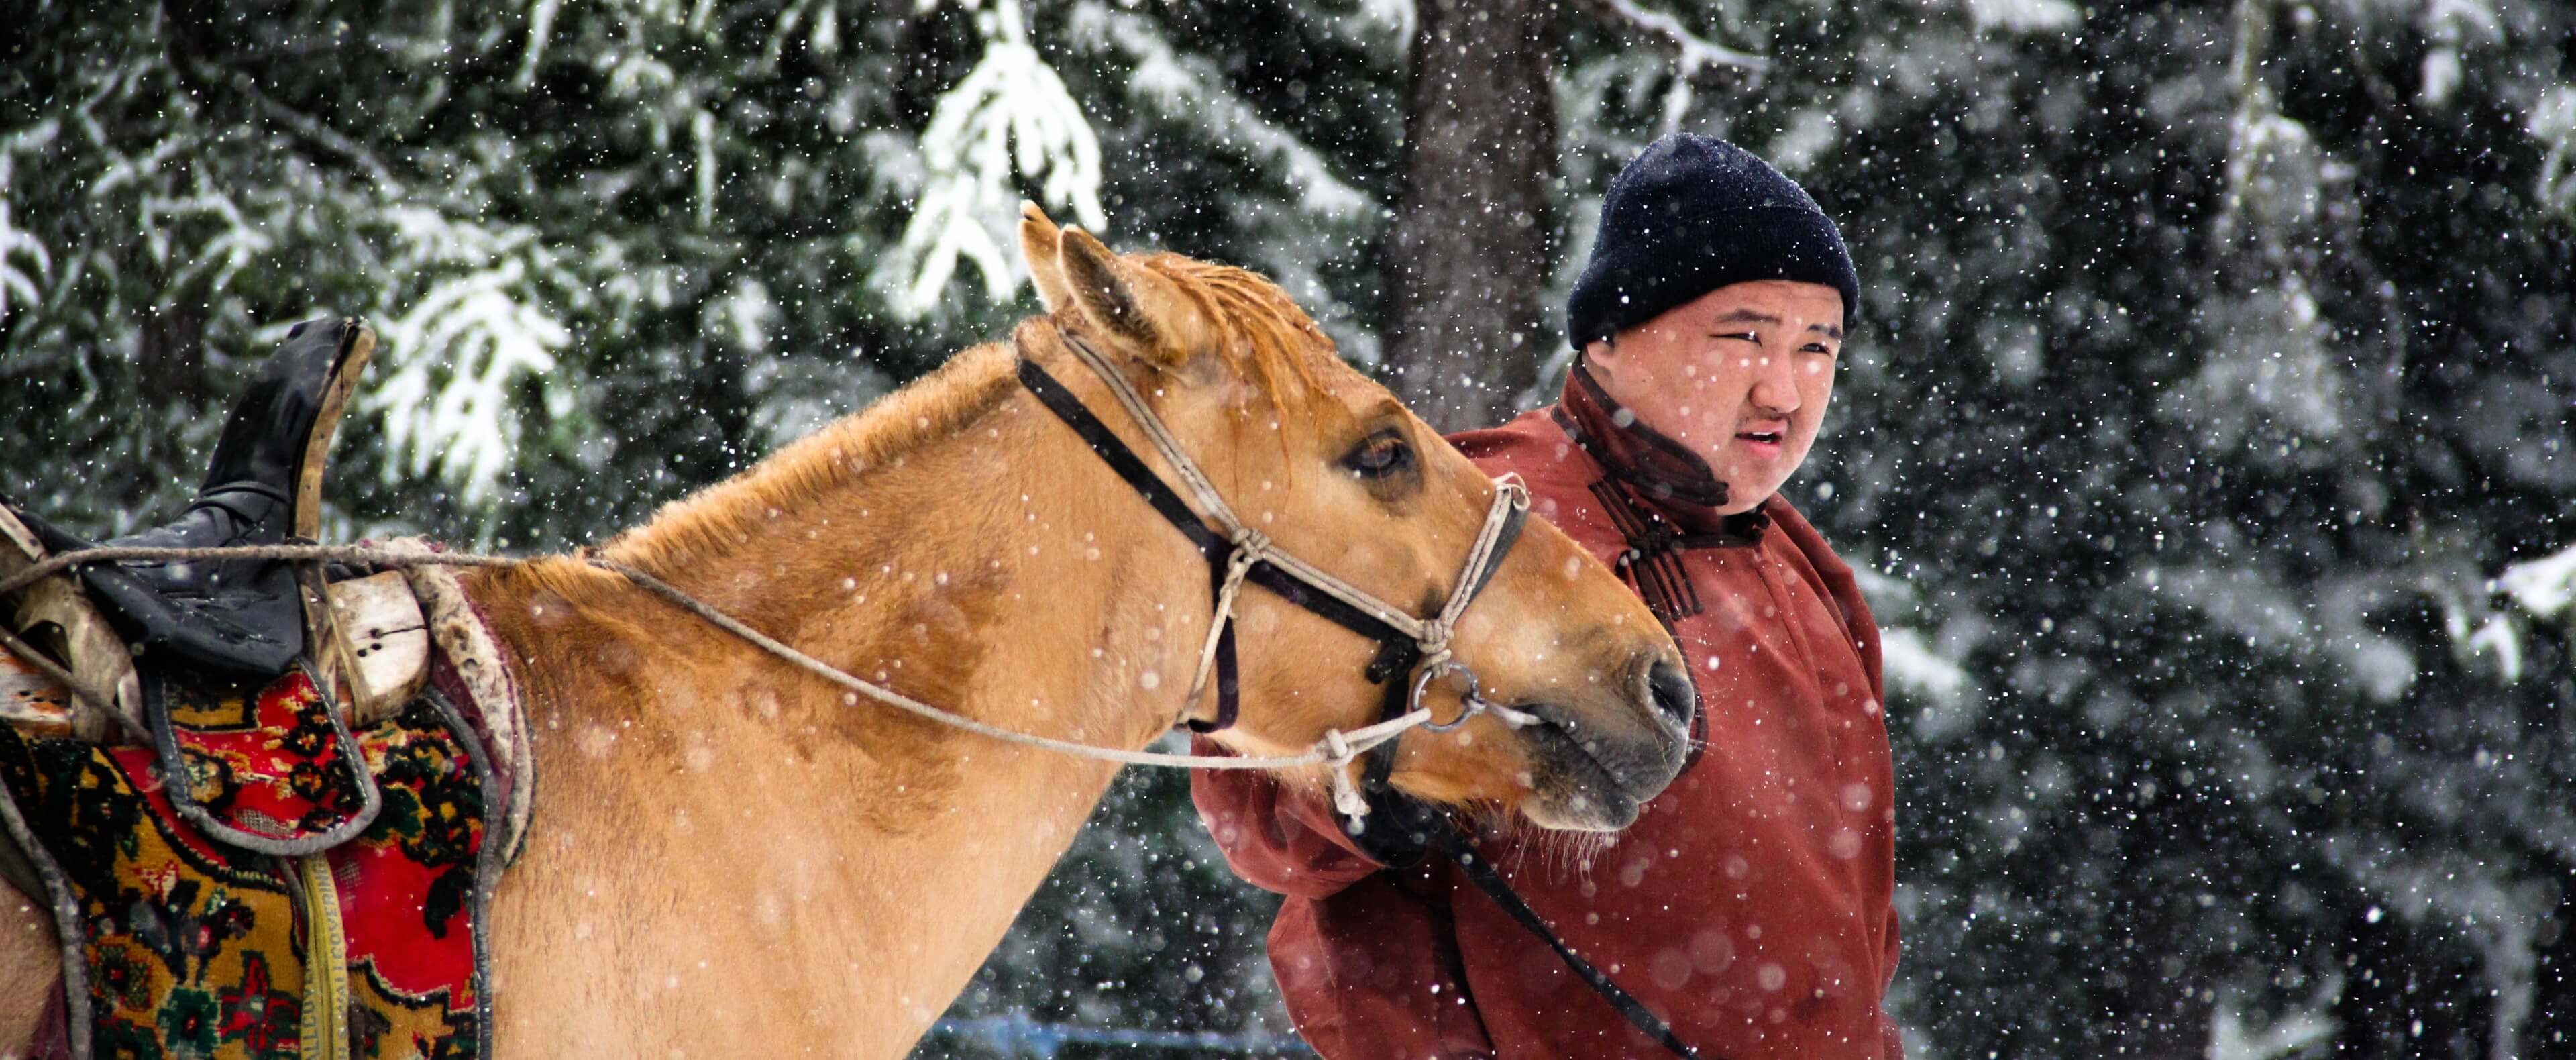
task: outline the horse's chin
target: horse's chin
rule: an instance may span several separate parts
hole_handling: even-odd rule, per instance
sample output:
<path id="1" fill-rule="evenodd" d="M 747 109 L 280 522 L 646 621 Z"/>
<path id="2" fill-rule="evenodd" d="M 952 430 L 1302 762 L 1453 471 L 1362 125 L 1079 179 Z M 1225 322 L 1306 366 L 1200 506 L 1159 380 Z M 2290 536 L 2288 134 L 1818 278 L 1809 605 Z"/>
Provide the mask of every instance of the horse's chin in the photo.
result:
<path id="1" fill-rule="evenodd" d="M 1537 797 L 1524 802 L 1522 812 L 1534 825 L 1552 830 L 1605 833 L 1620 831 L 1636 820 L 1639 807 L 1635 801 L 1621 797 L 1602 799 L 1580 793 L 1560 798 Z"/>
<path id="2" fill-rule="evenodd" d="M 1560 711 L 1542 706 L 1532 710 L 1545 721 L 1524 731 L 1530 745 L 1532 791 L 1520 807 L 1524 817 L 1544 828 L 1573 831 L 1616 832 L 1635 822 L 1643 804 L 1668 786 L 1678 769 L 1658 733 L 1618 739 L 1577 739 L 1574 726 L 1562 724 Z"/>

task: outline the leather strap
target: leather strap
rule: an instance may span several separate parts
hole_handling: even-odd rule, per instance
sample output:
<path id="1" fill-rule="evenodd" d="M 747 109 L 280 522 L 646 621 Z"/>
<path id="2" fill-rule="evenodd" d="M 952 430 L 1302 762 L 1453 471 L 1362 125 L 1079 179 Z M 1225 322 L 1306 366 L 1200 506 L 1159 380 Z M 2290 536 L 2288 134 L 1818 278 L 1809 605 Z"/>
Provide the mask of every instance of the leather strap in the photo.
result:
<path id="1" fill-rule="evenodd" d="M 1018 381 L 1084 441 L 1116 474 L 1138 492 L 1220 572 L 1234 555 L 1235 546 L 1211 530 L 1174 490 L 1068 388 L 1036 362 L 1024 356 L 1016 363 Z M 1415 648 L 1409 634 L 1330 595 L 1317 591 L 1288 573 L 1265 561 L 1253 564 L 1244 580 L 1261 586 L 1282 599 L 1382 645 Z M 1233 723 L 1239 714 L 1239 670 L 1231 621 L 1219 641 L 1218 668 L 1219 713 L 1213 722 L 1188 721 L 1192 731 L 1211 732 Z M 1526 509 L 1510 514 L 1485 565 L 1465 591 L 1473 598 L 1490 582 L 1526 522 Z M 1393 688 L 1386 719 L 1401 715 L 1406 705 L 1400 678 L 1420 656 L 1389 666 L 1390 652 L 1384 648 L 1368 673 L 1370 680 Z M 1371 750 L 1370 772 L 1381 773 L 1380 759 L 1392 766 L 1392 743 Z"/>
<path id="2" fill-rule="evenodd" d="M 1230 545 L 1210 530 L 1196 513 L 1102 421 L 1077 396 L 1034 361 L 1022 355 L 1017 362 L 1018 381 L 1073 430 L 1105 462 L 1212 561 L 1230 550 Z"/>
<path id="3" fill-rule="evenodd" d="M 1392 789 L 1391 778 L 1397 750 L 1394 740 L 1370 749 L 1359 788 L 1370 804 L 1372 818 L 1401 824 L 1353 835 L 1373 858 L 1391 866 L 1408 867 L 1421 861 L 1429 830 L 1442 829 L 1444 816 Z M 1389 720 L 1404 714 L 1411 706 L 1400 676 L 1410 673 L 1421 660 L 1420 648 L 1407 637 L 1381 637 L 1379 654 L 1370 665 L 1365 676 L 1387 688 L 1379 721 Z M 1471 596 L 1480 595 L 1523 530 L 1527 519 L 1525 510 L 1512 516 L 1504 527 L 1489 560 L 1467 591 Z"/>
<path id="4" fill-rule="evenodd" d="M 1213 593 L 1219 575 L 1232 560 L 1236 546 L 1214 534 L 1180 496 L 1074 394 L 1032 359 L 1022 356 L 1016 363 L 1018 380 L 1175 528 L 1185 535 L 1211 564 Z M 1193 732 L 1205 734 L 1234 725 L 1240 714 L 1239 666 L 1233 622 L 1226 619 L 1217 647 L 1217 713 L 1214 720 L 1186 719 L 1183 724 Z M 1246 580 L 1262 584 L 1280 595 L 1367 636 L 1396 635 L 1397 630 L 1325 596 L 1315 598 L 1340 610 L 1338 614 L 1308 602 L 1304 593 L 1283 590 L 1282 583 L 1302 591 L 1303 585 L 1262 563 L 1246 573 Z"/>
<path id="5" fill-rule="evenodd" d="M 1681 1040 L 1671 1028 L 1607 975 L 1575 952 L 1531 909 L 1456 827 L 1438 828 L 1440 846 L 1477 886 L 1523 927 L 1549 945 L 1571 970 L 1621 1014 L 1629 1023 L 1672 1054 L 1682 1057 L 1721 1060 L 1716 1054 L 1704 1054 Z"/>

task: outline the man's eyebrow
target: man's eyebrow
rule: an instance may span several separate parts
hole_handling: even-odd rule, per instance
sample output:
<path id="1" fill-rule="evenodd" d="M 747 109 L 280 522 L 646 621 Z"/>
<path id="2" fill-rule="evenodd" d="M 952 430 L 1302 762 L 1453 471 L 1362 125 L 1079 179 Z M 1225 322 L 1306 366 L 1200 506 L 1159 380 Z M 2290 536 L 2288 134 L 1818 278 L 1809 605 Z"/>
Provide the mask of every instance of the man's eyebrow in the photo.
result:
<path id="1" fill-rule="evenodd" d="M 1747 308 L 1737 308 L 1709 322 L 1711 326 L 1735 323 L 1749 323 L 1775 325 L 1782 323 L 1781 318 Z M 1807 330 L 1824 334 L 1828 338 L 1840 341 L 1845 335 L 1840 326 L 1820 322 L 1809 326 Z"/>
<path id="2" fill-rule="evenodd" d="M 1711 325 L 1737 323 L 1778 324 L 1782 322 L 1779 317 L 1762 313 L 1748 308 L 1737 308 L 1710 321 Z"/>

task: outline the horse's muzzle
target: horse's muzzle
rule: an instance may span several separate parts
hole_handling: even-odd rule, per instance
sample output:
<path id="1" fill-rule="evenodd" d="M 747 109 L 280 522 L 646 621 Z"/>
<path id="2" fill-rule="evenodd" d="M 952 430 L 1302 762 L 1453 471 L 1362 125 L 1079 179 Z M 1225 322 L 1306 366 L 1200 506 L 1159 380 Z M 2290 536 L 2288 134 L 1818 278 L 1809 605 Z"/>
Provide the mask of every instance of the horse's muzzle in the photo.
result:
<path id="1" fill-rule="evenodd" d="M 1597 711 L 1584 717 L 1556 704 L 1538 704 L 1525 708 L 1542 722 L 1519 731 L 1529 743 L 1533 797 L 1523 809 L 1534 823 L 1551 828 L 1597 831 L 1619 830 L 1634 821 L 1641 806 L 1671 783 L 1687 760 L 1692 719 L 1698 699 L 1684 669 L 1660 654 L 1638 661 L 1625 693 L 1631 709 L 1613 712 L 1605 721 Z"/>

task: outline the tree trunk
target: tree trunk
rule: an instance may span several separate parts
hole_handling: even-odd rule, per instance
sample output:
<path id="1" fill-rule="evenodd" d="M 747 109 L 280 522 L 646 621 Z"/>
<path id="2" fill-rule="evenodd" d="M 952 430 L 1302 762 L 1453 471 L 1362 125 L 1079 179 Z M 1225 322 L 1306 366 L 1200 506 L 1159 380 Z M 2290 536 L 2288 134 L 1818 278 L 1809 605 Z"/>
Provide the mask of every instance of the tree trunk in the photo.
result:
<path id="1" fill-rule="evenodd" d="M 1535 0 L 1421 0 L 1406 128 L 1405 179 L 1387 249 L 1391 337 L 1386 358 L 1401 398 L 1444 432 L 1491 425 L 1511 415 L 1514 398 L 1533 383 L 1543 352 L 1558 335 L 1543 297 L 1550 254 L 1549 192 L 1556 171 L 1557 125 L 1550 79 L 1551 5 Z"/>

